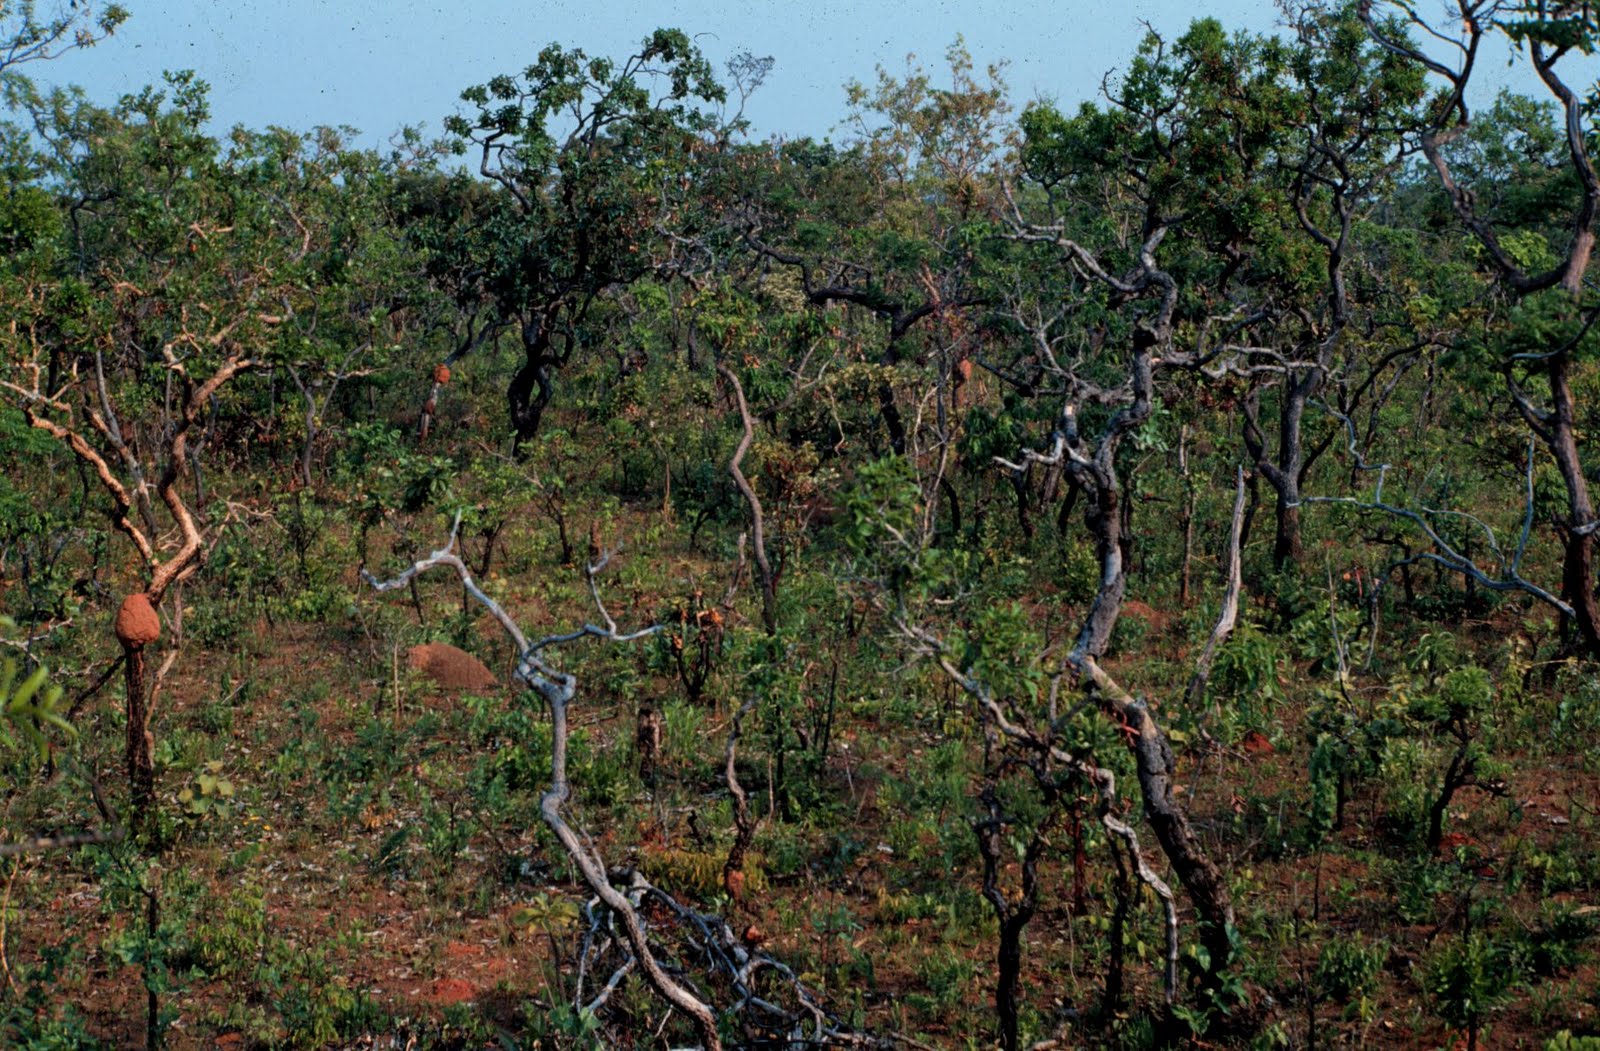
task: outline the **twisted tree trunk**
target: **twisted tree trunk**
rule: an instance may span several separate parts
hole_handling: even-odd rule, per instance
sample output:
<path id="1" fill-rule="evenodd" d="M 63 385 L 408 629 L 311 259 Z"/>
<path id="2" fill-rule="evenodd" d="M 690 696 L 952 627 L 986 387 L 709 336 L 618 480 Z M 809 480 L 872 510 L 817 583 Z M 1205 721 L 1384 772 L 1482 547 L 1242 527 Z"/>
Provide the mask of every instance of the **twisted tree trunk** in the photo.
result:
<path id="1" fill-rule="evenodd" d="M 1576 439 L 1575 402 L 1570 380 L 1570 358 L 1565 352 L 1550 359 L 1548 370 L 1553 405 L 1545 438 L 1566 486 L 1568 498 L 1568 519 L 1563 530 L 1563 598 L 1573 609 L 1572 625 L 1576 630 L 1584 650 L 1592 657 L 1600 658 L 1600 610 L 1595 595 L 1594 556 L 1596 518 Z"/>

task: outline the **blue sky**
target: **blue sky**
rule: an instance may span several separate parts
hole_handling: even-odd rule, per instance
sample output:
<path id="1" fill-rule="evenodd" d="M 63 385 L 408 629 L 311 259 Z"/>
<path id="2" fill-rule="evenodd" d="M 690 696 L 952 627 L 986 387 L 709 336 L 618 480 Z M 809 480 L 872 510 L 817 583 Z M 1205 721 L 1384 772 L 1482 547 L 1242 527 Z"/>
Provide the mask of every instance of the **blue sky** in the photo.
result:
<path id="1" fill-rule="evenodd" d="M 355 3 L 344 0 L 125 0 L 133 16 L 115 37 L 94 49 L 29 71 L 42 83 L 81 83 L 95 99 L 107 100 L 159 80 L 162 70 L 192 68 L 213 85 L 213 111 L 220 126 L 352 124 L 376 144 L 404 123 L 426 123 L 435 131 L 465 86 L 526 66 L 542 46 L 554 40 L 596 53 L 623 55 L 657 25 L 675 26 L 698 36 L 701 47 L 718 66 L 740 50 L 775 57 L 775 69 L 747 110 L 759 135 L 826 135 L 845 115 L 843 84 L 851 78 L 871 81 L 877 64 L 902 73 L 910 51 L 937 70 L 948 45 L 961 33 L 979 65 L 1008 58 L 1008 80 L 1017 103 L 1045 94 L 1070 105 L 1097 92 L 1102 75 L 1125 61 L 1142 34 L 1141 18 L 1165 33 L 1178 34 L 1197 13 L 1213 13 L 1230 25 L 1266 31 L 1276 20 L 1271 4 L 1235 2 L 1199 9 L 1173 0 L 1046 4 L 977 0 L 779 3 L 761 0 L 666 4 L 629 0 L 465 0 L 455 3 L 421 0 Z"/>
<path id="2" fill-rule="evenodd" d="M 1192 18 L 1213 14 L 1229 27 L 1268 32 L 1278 19 L 1272 3 L 1238 0 L 1196 6 L 1172 0 L 1125 0 L 1119 4 L 1073 0 L 1052 4 L 972 0 L 905 0 L 871 3 L 819 0 L 796 4 L 757 0 L 667 4 L 630 0 L 494 0 L 355 2 L 347 0 L 125 0 L 133 16 L 112 40 L 28 72 L 43 83 L 78 83 L 102 102 L 158 81 L 163 70 L 192 68 L 210 83 L 217 126 L 349 124 L 361 129 L 363 143 L 379 145 L 404 123 L 422 124 L 435 133 L 465 87 L 524 67 L 551 40 L 581 47 L 593 54 L 624 55 L 657 25 L 675 26 L 698 36 L 702 48 L 718 66 L 740 50 L 775 57 L 775 70 L 747 108 L 757 135 L 828 135 L 846 115 L 843 84 L 853 78 L 871 82 L 877 64 L 900 74 L 913 51 L 932 70 L 940 70 L 945 50 L 960 33 L 979 64 L 1005 59 L 1014 103 L 1050 96 L 1067 107 L 1096 95 L 1103 76 L 1127 61 L 1148 23 L 1166 36 L 1180 34 Z M 1484 71 L 1503 80 L 1503 64 Z"/>

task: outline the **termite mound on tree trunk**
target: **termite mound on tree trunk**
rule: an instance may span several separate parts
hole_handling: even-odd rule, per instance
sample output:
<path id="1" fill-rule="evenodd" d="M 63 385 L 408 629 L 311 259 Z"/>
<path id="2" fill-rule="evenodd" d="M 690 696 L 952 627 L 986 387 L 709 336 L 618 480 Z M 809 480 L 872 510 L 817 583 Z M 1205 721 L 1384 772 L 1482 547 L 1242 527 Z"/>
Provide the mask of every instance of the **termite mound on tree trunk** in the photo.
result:
<path id="1" fill-rule="evenodd" d="M 138 592 L 126 596 L 115 619 L 114 630 L 117 639 L 125 648 L 142 647 L 158 640 L 160 633 L 159 618 L 146 593 Z"/>
<path id="2" fill-rule="evenodd" d="M 132 826 L 142 834 L 150 832 L 154 795 L 153 741 L 149 732 L 150 713 L 147 701 L 144 672 L 144 648 L 160 637 L 160 620 L 147 593 L 137 592 L 127 596 L 120 608 L 114 624 L 114 631 L 124 650 L 127 717 L 126 765 L 130 787 Z"/>

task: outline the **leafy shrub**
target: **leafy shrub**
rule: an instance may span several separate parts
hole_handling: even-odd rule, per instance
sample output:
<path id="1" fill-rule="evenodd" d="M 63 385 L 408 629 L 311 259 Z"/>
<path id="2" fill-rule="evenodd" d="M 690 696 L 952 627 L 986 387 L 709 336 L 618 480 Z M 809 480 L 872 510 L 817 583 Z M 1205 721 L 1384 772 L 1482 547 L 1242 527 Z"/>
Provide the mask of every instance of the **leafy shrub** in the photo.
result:
<path id="1" fill-rule="evenodd" d="M 1562 1030 L 1546 1042 L 1544 1051 L 1600 1051 L 1600 1036 L 1586 1035 L 1575 1035 L 1569 1030 Z"/>
<path id="2" fill-rule="evenodd" d="M 1423 985 L 1437 1012 L 1447 1023 L 1469 1033 L 1469 1046 L 1475 1046 L 1477 1035 L 1486 1020 L 1506 1002 L 1511 991 L 1506 980 L 1506 951 L 1482 931 L 1472 931 L 1440 948 L 1427 962 L 1424 969 Z"/>
<path id="3" fill-rule="evenodd" d="M 1320 953 L 1314 979 L 1320 994 L 1341 1003 L 1369 992 L 1381 969 L 1387 954 L 1386 943 L 1367 944 L 1354 937 L 1332 939 L 1324 945 Z"/>
<path id="4" fill-rule="evenodd" d="M 1546 903 L 1536 926 L 1518 932 L 1510 951 L 1512 967 L 1525 977 L 1550 977 L 1583 963 L 1588 957 L 1588 945 L 1595 932 L 1595 921 L 1566 903 Z"/>
<path id="5" fill-rule="evenodd" d="M 1457 867 L 1438 863 L 1426 858 L 1396 860 L 1383 867 L 1382 874 L 1394 900 L 1396 914 L 1404 922 L 1410 924 L 1427 922 L 1433 919 L 1444 898 L 1456 889 L 1461 877 Z"/>
<path id="6" fill-rule="evenodd" d="M 1100 566 L 1092 543 L 1086 538 L 1076 534 L 1060 545 L 1060 557 L 1055 573 L 1055 582 L 1060 590 L 1062 599 L 1073 605 L 1084 605 L 1093 599 L 1098 590 L 1100 579 Z"/>

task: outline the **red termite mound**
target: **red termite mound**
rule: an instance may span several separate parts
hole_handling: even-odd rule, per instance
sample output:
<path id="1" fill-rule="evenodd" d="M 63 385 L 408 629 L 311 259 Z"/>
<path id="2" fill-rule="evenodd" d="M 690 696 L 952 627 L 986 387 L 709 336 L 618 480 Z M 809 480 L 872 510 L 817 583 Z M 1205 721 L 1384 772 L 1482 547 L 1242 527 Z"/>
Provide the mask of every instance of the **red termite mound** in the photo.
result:
<path id="1" fill-rule="evenodd" d="M 157 641 L 160 633 L 160 620 L 146 593 L 132 593 L 124 601 L 115 619 L 114 630 L 117 638 L 125 647 L 144 646 Z"/>
<path id="2" fill-rule="evenodd" d="M 439 686 L 451 689 L 482 691 L 490 689 L 498 685 L 495 676 L 478 658 L 458 648 L 442 643 L 429 643 L 410 648 L 406 653 L 407 666 L 420 671 Z"/>

